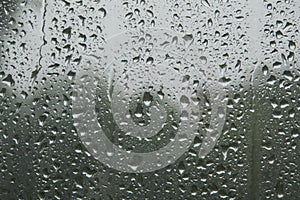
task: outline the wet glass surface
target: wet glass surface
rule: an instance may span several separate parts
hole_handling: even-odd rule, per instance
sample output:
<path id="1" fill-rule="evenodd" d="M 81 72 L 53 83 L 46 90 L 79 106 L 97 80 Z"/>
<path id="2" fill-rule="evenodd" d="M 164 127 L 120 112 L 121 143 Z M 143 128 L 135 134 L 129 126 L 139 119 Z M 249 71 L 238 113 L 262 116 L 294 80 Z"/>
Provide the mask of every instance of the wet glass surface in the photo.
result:
<path id="1" fill-rule="evenodd" d="M 0 33 L 1 37 L 0 84 L 0 199 L 289 199 L 299 199 L 299 163 L 300 89 L 299 40 L 300 1 L 295 0 L 263 0 L 245 1 L 223 0 L 176 1 L 140 0 L 129 1 L 73 0 L 47 0 L 41 1 L 5 0 L 0 2 Z"/>

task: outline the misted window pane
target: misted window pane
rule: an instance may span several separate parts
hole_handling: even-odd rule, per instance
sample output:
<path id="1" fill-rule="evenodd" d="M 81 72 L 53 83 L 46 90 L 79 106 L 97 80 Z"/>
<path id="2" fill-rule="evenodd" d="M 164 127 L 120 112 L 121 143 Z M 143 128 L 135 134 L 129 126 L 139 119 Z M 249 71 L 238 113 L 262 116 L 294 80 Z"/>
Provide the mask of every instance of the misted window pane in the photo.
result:
<path id="1" fill-rule="evenodd" d="M 40 1 L 6 0 L 0 2 L 1 29 L 0 94 L 0 199 L 288 199 L 299 199 L 299 158 L 300 95 L 299 36 L 300 0 L 254 0 L 245 1 L 223 0 L 197 0 L 192 1 L 174 0 L 165 1 L 151 0 L 114 1 L 94 0 L 46 0 Z"/>

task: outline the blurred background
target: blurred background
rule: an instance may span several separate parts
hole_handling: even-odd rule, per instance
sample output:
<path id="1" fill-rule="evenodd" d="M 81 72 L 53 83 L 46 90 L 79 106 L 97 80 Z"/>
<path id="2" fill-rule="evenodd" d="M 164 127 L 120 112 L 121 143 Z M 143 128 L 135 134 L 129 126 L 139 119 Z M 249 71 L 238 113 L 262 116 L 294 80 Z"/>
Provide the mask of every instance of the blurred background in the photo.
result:
<path id="1" fill-rule="evenodd" d="M 0 38 L 1 44 L 0 81 L 0 199 L 289 199 L 300 199 L 299 154 L 300 99 L 299 32 L 300 4 L 297 0 L 275 0 L 237 1 L 231 0 L 167 1 L 155 1 L 137 0 L 133 1 L 59 0 L 31 1 L 23 0 L 0 1 Z M 73 82 L 76 72 L 81 66 L 82 55 L 89 54 L 101 57 L 102 46 L 110 35 L 122 30 L 162 26 L 185 35 L 185 58 L 199 62 L 210 78 L 218 74 L 217 79 L 226 86 L 228 96 L 226 122 L 217 144 L 212 152 L 204 159 L 197 158 L 198 152 L 210 119 L 211 109 L 209 99 L 205 103 L 199 133 L 188 151 L 174 163 L 163 169 L 153 172 L 137 174 L 120 172 L 104 165 L 93 157 L 81 142 L 74 127 L 72 114 Z"/>

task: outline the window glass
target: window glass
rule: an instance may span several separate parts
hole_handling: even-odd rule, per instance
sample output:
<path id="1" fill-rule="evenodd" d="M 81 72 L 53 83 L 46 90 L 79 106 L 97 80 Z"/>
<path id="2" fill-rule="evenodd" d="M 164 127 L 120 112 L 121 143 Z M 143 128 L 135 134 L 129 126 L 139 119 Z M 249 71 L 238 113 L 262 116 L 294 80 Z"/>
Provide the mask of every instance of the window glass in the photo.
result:
<path id="1" fill-rule="evenodd" d="M 6 0 L 0 2 L 0 56 L 0 199 L 278 199 L 298 199 L 300 179 L 299 174 L 300 79 L 299 54 L 299 34 L 300 4 L 299 0 L 258 0 L 240 1 L 232 0 L 166 1 L 156 0 L 112 1 L 90 0 L 46 0 L 40 1 Z"/>

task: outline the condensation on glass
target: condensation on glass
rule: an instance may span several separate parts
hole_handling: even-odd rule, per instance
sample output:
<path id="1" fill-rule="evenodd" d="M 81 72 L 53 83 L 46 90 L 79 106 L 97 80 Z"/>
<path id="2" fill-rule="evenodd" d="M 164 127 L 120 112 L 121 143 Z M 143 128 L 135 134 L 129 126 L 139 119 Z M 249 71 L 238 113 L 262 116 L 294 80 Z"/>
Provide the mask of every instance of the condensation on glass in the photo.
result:
<path id="1" fill-rule="evenodd" d="M 299 171 L 300 91 L 299 41 L 300 1 L 296 0 L 203 0 L 191 1 L 129 0 L 116 1 L 94 0 L 44 0 L 39 1 L 17 0 L 2 0 L 0 4 L 0 39 L 1 43 L 0 78 L 0 199 L 289 199 L 298 199 L 300 182 Z"/>

